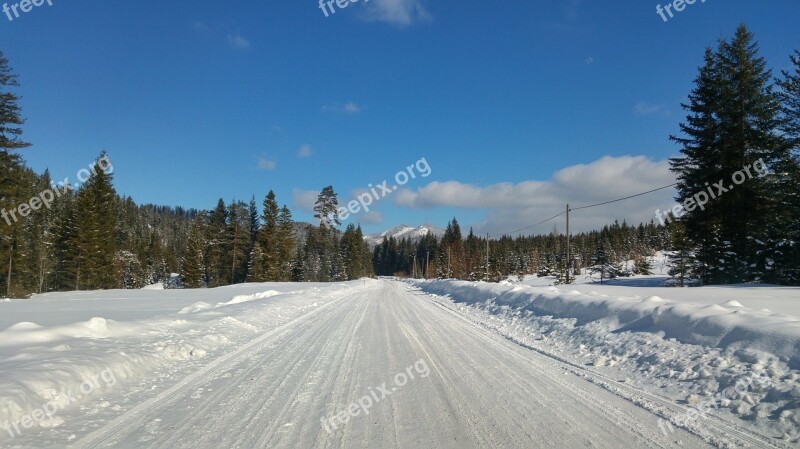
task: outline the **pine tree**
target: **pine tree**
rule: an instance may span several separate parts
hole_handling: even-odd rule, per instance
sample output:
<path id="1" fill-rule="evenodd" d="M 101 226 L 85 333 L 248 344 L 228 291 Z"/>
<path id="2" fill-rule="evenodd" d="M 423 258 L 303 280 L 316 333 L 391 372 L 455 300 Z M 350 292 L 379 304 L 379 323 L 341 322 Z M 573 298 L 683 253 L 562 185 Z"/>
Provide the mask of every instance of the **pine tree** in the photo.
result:
<path id="1" fill-rule="evenodd" d="M 332 186 L 326 186 L 320 193 L 314 207 L 314 217 L 318 220 L 320 227 L 333 228 L 342 224 L 339 219 L 338 206 L 338 202 L 337 195 L 334 191 Z"/>
<path id="2" fill-rule="evenodd" d="M 220 198 L 215 209 L 210 214 L 205 238 L 206 242 L 205 255 L 208 288 L 213 288 L 228 284 L 230 280 L 230 252 L 228 234 L 228 210 L 223 199 Z"/>
<path id="3" fill-rule="evenodd" d="M 287 282 L 292 281 L 293 261 L 296 250 L 297 242 L 295 232 L 295 224 L 291 212 L 287 206 L 283 204 L 277 219 L 277 265 L 276 269 L 277 277 L 276 281 Z"/>
<path id="4" fill-rule="evenodd" d="M 639 275 L 652 275 L 653 266 L 649 259 L 646 255 L 638 255 L 634 260 L 635 266 L 633 272 Z"/>
<path id="5" fill-rule="evenodd" d="M 796 51 L 790 58 L 794 67 L 794 71 L 782 71 L 783 78 L 777 81 L 779 88 L 778 96 L 782 104 L 782 130 L 787 138 L 794 152 L 792 159 L 776 169 L 780 173 L 785 173 L 784 182 L 776 188 L 775 192 L 779 199 L 780 206 L 776 211 L 782 218 L 779 229 L 783 238 L 774 246 L 779 252 L 776 256 L 775 267 L 779 274 L 779 280 L 792 285 L 800 285 L 800 219 L 800 153 L 800 51 Z"/>
<path id="6" fill-rule="evenodd" d="M 280 241 L 278 220 L 280 212 L 278 203 L 274 193 L 271 189 L 266 196 L 263 203 L 262 225 L 259 242 L 264 259 L 260 266 L 266 271 L 261 276 L 264 281 L 277 281 L 280 277 Z"/>
<path id="7" fill-rule="evenodd" d="M 244 281 L 247 275 L 247 262 L 249 251 L 251 237 L 250 232 L 250 219 L 247 205 L 240 201 L 233 201 L 228 207 L 228 239 L 227 246 L 230 252 L 230 260 L 231 266 L 230 271 L 231 275 L 229 283 L 234 284 L 239 283 Z"/>
<path id="8" fill-rule="evenodd" d="M 371 275 L 372 271 L 372 265 L 370 261 L 370 256 L 369 247 L 364 240 L 360 226 L 357 227 L 353 224 L 349 224 L 346 229 L 341 239 L 340 243 L 346 269 L 347 279 L 352 280 Z"/>
<path id="9" fill-rule="evenodd" d="M 601 284 L 603 284 L 606 278 L 612 279 L 617 277 L 622 269 L 615 263 L 613 254 L 609 249 L 611 245 L 607 241 L 603 241 L 598 246 L 592 257 L 593 264 L 589 269 L 589 273 L 592 274 L 600 273 L 601 279 Z"/>
<path id="10" fill-rule="evenodd" d="M 442 240 L 442 252 L 440 260 L 445 266 L 441 268 L 441 274 L 447 278 L 466 279 L 465 261 L 463 239 L 459 223 L 455 217 L 449 222 Z"/>
<path id="11" fill-rule="evenodd" d="M 695 259 L 692 245 L 687 236 L 685 225 L 681 219 L 670 224 L 673 239 L 672 242 L 671 252 L 668 257 L 670 267 L 668 274 L 678 281 L 680 287 L 684 287 L 687 281 L 693 278 L 697 261 Z"/>
<path id="12" fill-rule="evenodd" d="M 18 104 L 19 96 L 14 93 L 12 89 L 19 86 L 16 76 L 10 67 L 7 58 L 0 51 L 0 210 L 3 215 L 0 223 L 0 271 L 0 295 L 13 296 L 13 277 L 15 261 L 20 261 L 18 256 L 22 230 L 22 225 L 19 220 L 14 220 L 8 215 L 14 212 L 17 206 L 28 199 L 24 194 L 25 189 L 24 178 L 25 167 L 19 156 L 10 151 L 26 148 L 31 145 L 21 139 L 22 130 L 20 126 L 25 123 L 21 116 L 21 109 Z"/>
<path id="13" fill-rule="evenodd" d="M 764 271 L 764 258 L 757 257 L 760 251 L 757 242 L 774 243 L 769 231 L 775 224 L 769 217 L 776 200 L 769 193 L 769 184 L 776 181 L 756 177 L 730 190 L 732 174 L 762 159 L 770 169 L 788 158 L 786 142 L 776 132 L 780 124 L 779 103 L 769 84 L 770 73 L 763 58 L 758 56 L 758 48 L 751 33 L 742 25 L 731 41 L 721 41 L 716 52 L 708 49 L 689 102 L 684 108 L 690 112 L 686 122 L 680 125 L 684 137 L 672 137 L 682 148 L 682 157 L 671 160 L 672 169 L 678 176 L 678 201 L 682 203 L 700 192 L 715 191 L 705 206 L 689 208 L 684 218 L 688 237 L 698 249 L 696 256 L 706 268 L 703 276 L 706 283 L 740 282 L 752 278 L 752 271 Z M 727 191 L 719 191 L 714 187 L 720 180 Z"/>
<path id="14" fill-rule="evenodd" d="M 205 286 L 205 267 L 203 251 L 206 245 L 204 235 L 204 230 L 206 218 L 203 213 L 197 217 L 192 226 L 187 245 L 187 250 L 182 261 L 180 275 L 181 273 L 182 284 L 187 288 L 201 288 Z"/>
<path id="15" fill-rule="evenodd" d="M 255 274 L 253 270 L 255 263 L 253 258 L 257 247 L 260 254 L 261 253 L 258 242 L 260 230 L 260 224 L 259 213 L 254 195 L 252 195 L 248 207 L 248 215 L 250 238 L 246 252 L 247 256 L 247 273 L 246 280 L 249 282 L 253 282 L 253 277 Z"/>
<path id="16" fill-rule="evenodd" d="M 14 93 L 10 88 L 19 87 L 17 77 L 13 72 L 5 55 L 0 50 L 0 152 L 6 153 L 10 150 L 17 150 L 29 147 L 30 143 L 23 141 L 21 137 L 23 130 L 19 127 L 25 123 L 21 116 L 21 108 L 18 103 L 20 97 Z"/>
<path id="17" fill-rule="evenodd" d="M 117 196 L 112 184 L 112 174 L 102 170 L 95 164 L 96 169 L 92 176 L 83 184 L 78 192 L 76 206 L 77 242 L 75 246 L 77 253 L 76 289 L 110 289 L 119 287 L 115 265 L 117 254 L 117 243 L 115 234 L 117 219 Z M 97 160 L 107 157 L 104 151 Z"/>

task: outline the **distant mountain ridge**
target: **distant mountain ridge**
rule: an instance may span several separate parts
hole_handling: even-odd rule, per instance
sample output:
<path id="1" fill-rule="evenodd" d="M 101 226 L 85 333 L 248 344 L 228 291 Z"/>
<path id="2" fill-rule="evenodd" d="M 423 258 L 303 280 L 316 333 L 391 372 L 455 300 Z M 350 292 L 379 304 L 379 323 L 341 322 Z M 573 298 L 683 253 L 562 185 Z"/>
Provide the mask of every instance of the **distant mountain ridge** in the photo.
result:
<path id="1" fill-rule="evenodd" d="M 364 236 L 364 240 L 368 242 L 370 246 L 377 246 L 383 241 L 384 237 L 394 237 L 397 241 L 405 238 L 409 239 L 413 242 L 417 242 L 425 236 L 430 234 L 440 238 L 444 235 L 445 230 L 436 226 L 427 224 L 416 227 L 412 227 L 407 225 L 398 225 L 381 233 L 369 234 Z"/>

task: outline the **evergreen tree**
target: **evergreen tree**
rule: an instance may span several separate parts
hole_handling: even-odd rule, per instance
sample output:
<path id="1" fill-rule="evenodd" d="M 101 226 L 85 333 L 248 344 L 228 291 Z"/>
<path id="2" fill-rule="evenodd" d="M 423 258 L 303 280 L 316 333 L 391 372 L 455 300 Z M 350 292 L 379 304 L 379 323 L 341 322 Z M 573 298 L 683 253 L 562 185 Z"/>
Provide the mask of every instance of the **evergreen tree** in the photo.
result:
<path id="1" fill-rule="evenodd" d="M 250 238 L 246 251 L 247 259 L 247 270 L 246 281 L 253 282 L 253 277 L 255 274 L 253 271 L 255 264 L 253 257 L 257 248 L 259 253 L 261 253 L 258 242 L 260 231 L 260 224 L 259 213 L 254 195 L 252 195 L 248 207 L 248 215 Z"/>
<path id="2" fill-rule="evenodd" d="M 277 219 L 277 267 L 276 265 L 277 280 L 283 282 L 288 282 L 292 280 L 293 265 L 293 261 L 297 243 L 295 232 L 295 224 L 291 212 L 287 206 L 283 204 Z"/>
<path id="3" fill-rule="evenodd" d="M 339 219 L 338 206 L 338 202 L 337 195 L 334 191 L 332 186 L 326 186 L 320 193 L 314 207 L 314 216 L 318 221 L 321 227 L 333 228 L 342 224 Z"/>
<path id="4" fill-rule="evenodd" d="M 603 284 L 606 278 L 613 279 L 619 275 L 621 269 L 614 259 L 614 254 L 609 249 L 611 245 L 606 241 L 602 241 L 598 246 L 592 257 L 593 264 L 589 269 L 589 273 L 592 274 L 600 273 L 601 279 L 601 284 Z"/>
<path id="5" fill-rule="evenodd" d="M 24 122 L 18 102 L 20 98 L 12 89 L 19 86 L 16 76 L 10 67 L 7 58 L 0 51 L 0 209 L 3 215 L 0 221 L 0 267 L 0 295 L 13 296 L 13 277 L 15 261 L 19 261 L 19 249 L 22 231 L 22 224 L 9 215 L 15 212 L 17 206 L 29 198 L 25 198 L 24 165 L 18 155 L 10 152 L 31 146 L 21 139 L 22 131 L 20 127 Z"/>
<path id="6" fill-rule="evenodd" d="M 19 86 L 16 73 L 14 74 L 5 55 L 0 50 L 0 152 L 6 153 L 10 150 L 17 150 L 29 147 L 30 143 L 23 141 L 21 137 L 23 130 L 19 127 L 25 123 L 21 116 L 21 108 L 18 103 L 21 98 L 10 89 Z"/>
<path id="7" fill-rule="evenodd" d="M 265 271 L 261 274 L 261 278 L 265 281 L 278 281 L 281 271 L 281 261 L 279 256 L 281 248 L 278 220 L 280 212 L 278 203 L 274 193 L 271 189 L 266 196 L 263 203 L 262 225 L 259 242 L 264 259 L 260 265 Z"/>
<path id="8" fill-rule="evenodd" d="M 206 242 L 205 255 L 208 288 L 212 288 L 227 285 L 230 279 L 230 266 L 227 262 L 231 259 L 228 235 L 228 210 L 223 199 L 220 198 L 215 209 L 209 214 L 205 238 Z"/>
<path id="9" fill-rule="evenodd" d="M 685 225 L 681 219 L 670 224 L 673 239 L 672 243 L 671 252 L 668 258 L 670 266 L 668 274 L 678 281 L 680 287 L 684 287 L 687 281 L 693 278 L 696 261 L 692 249 L 692 245 L 687 236 Z"/>
<path id="10" fill-rule="evenodd" d="M 240 201 L 233 201 L 228 207 L 228 239 L 227 246 L 230 251 L 231 266 L 230 270 L 231 274 L 230 283 L 234 284 L 242 282 L 246 279 L 248 266 L 246 265 L 250 248 L 251 235 L 250 230 L 251 224 L 247 205 Z"/>
<path id="11" fill-rule="evenodd" d="M 117 254 L 116 228 L 117 220 L 117 196 L 112 184 L 112 174 L 98 168 L 97 163 L 95 173 L 83 184 L 78 192 L 76 205 L 77 241 L 75 247 L 77 251 L 75 289 L 110 289 L 119 287 L 115 265 Z M 104 151 L 97 160 L 107 157 Z"/>
<path id="12" fill-rule="evenodd" d="M 780 173 L 785 173 L 782 185 L 778 186 L 775 192 L 779 197 L 780 206 L 775 212 L 781 216 L 781 234 L 785 237 L 777 243 L 775 248 L 780 252 L 776 256 L 775 265 L 780 281 L 795 285 L 800 285 L 800 219 L 800 152 L 800 50 L 790 57 L 794 71 L 782 71 L 783 79 L 776 81 L 780 89 L 778 95 L 782 103 L 782 113 L 783 119 L 782 130 L 789 141 L 794 153 L 792 159 L 775 170 Z"/>
<path id="13" fill-rule="evenodd" d="M 182 261 L 180 275 L 181 273 L 182 284 L 187 288 L 201 288 L 205 286 L 205 266 L 203 250 L 206 246 L 204 235 L 204 231 L 206 218 L 204 214 L 200 214 L 197 218 L 192 226 L 187 245 L 186 253 Z"/>
<path id="14" fill-rule="evenodd" d="M 705 283 L 741 282 L 749 279 L 753 266 L 758 266 L 758 271 L 764 271 L 764 257 L 757 257 L 762 250 L 757 241 L 769 246 L 776 243 L 769 232 L 776 227 L 769 213 L 775 206 L 774 196 L 770 195 L 769 186 L 774 180 L 752 178 L 730 190 L 731 175 L 761 159 L 771 168 L 784 162 L 788 155 L 786 142 L 778 134 L 780 105 L 769 84 L 770 74 L 751 33 L 742 25 L 731 41 L 721 41 L 716 52 L 708 49 L 689 102 L 684 107 L 689 113 L 687 121 L 680 126 L 684 137 L 672 137 L 682 148 L 682 157 L 671 160 L 672 169 L 678 176 L 678 202 L 683 203 L 699 192 L 714 192 L 709 202 L 703 207 L 688 208 L 684 218 L 688 237 L 698 249 L 697 256 L 706 269 L 703 275 Z M 723 181 L 723 191 L 715 187 L 719 181 Z"/>

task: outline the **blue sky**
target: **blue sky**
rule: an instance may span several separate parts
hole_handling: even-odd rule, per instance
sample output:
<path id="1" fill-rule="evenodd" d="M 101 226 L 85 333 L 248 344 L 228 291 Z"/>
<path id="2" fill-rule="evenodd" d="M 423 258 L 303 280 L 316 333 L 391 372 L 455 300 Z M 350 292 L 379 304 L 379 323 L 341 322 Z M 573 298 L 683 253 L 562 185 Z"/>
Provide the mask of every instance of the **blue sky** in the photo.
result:
<path id="1" fill-rule="evenodd" d="M 493 2 L 466 0 L 363 0 L 326 17 L 314 0 L 271 1 L 71 2 L 53 0 L 11 21 L 0 14 L 0 46 L 21 78 L 26 138 L 35 145 L 24 152 L 29 165 L 38 171 L 49 167 L 55 177 L 73 176 L 105 148 L 114 164 L 116 189 L 140 202 L 211 209 L 218 198 L 261 199 L 269 188 L 293 209 L 296 218 L 310 220 L 309 199 L 325 185 L 332 184 L 343 201 L 370 184 L 378 184 L 424 156 L 432 169 L 431 176 L 410 181 L 408 189 L 381 200 L 374 213 L 354 216 L 370 232 L 403 223 L 444 225 L 451 216 L 481 232 L 507 232 L 559 212 L 567 200 L 577 205 L 634 193 L 672 182 L 664 161 L 678 151 L 666 138 L 677 131 L 682 114 L 679 106 L 690 90 L 705 47 L 732 33 L 744 21 L 758 37 L 762 52 L 774 69 L 788 69 L 788 55 L 800 46 L 800 4 L 795 0 L 710 0 L 689 6 L 666 23 L 656 14 L 656 2 L 565 0 Z M 669 191 L 575 217 L 575 226 L 589 228 L 616 218 L 639 222 L 671 204 Z"/>

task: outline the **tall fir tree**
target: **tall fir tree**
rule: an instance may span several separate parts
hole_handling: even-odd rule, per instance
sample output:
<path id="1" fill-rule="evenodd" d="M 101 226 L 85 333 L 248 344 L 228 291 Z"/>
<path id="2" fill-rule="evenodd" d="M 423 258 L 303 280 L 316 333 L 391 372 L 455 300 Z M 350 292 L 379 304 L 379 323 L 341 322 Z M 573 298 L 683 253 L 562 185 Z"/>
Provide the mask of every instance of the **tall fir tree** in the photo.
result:
<path id="1" fill-rule="evenodd" d="M 227 285 L 230 279 L 230 251 L 228 233 L 228 209 L 223 199 L 219 198 L 217 206 L 209 213 L 205 239 L 206 241 L 205 256 L 208 288 L 212 288 Z"/>
<path id="2" fill-rule="evenodd" d="M 117 254 L 116 226 L 117 222 L 117 196 L 112 183 L 112 173 L 100 169 L 99 163 L 94 163 L 95 170 L 78 192 L 76 204 L 77 242 L 75 246 L 77 253 L 76 289 L 110 289 L 119 287 L 115 265 Z M 105 151 L 98 157 L 98 161 L 106 157 Z"/>
<path id="3" fill-rule="evenodd" d="M 695 258 L 692 244 L 688 239 L 685 226 L 682 220 L 677 220 L 670 223 L 670 228 L 672 232 L 672 239 L 671 251 L 668 257 L 670 267 L 668 274 L 675 279 L 680 287 L 686 286 L 687 282 L 695 278 L 694 274 L 696 270 L 696 266 L 697 262 Z"/>
<path id="4" fill-rule="evenodd" d="M 15 217 L 17 205 L 25 201 L 25 168 L 20 156 L 11 151 L 27 148 L 31 145 L 22 138 L 24 120 L 21 115 L 21 108 L 18 103 L 20 98 L 13 90 L 19 86 L 16 74 L 13 72 L 5 55 L 0 51 L 0 212 L 2 216 L 0 223 L 0 279 L 0 295 L 9 296 L 16 296 L 13 291 L 14 268 L 15 262 L 19 262 L 19 248 L 22 236 L 22 224 Z"/>
<path id="5" fill-rule="evenodd" d="M 261 263 L 260 268 L 265 271 L 259 276 L 265 281 L 276 281 L 279 279 L 281 270 L 279 257 L 280 249 L 279 227 L 278 222 L 280 213 L 280 209 L 274 193 L 271 189 L 266 196 L 263 203 L 263 213 L 261 219 L 262 225 L 260 233 L 260 239 L 261 251 L 264 259 Z"/>
<path id="6" fill-rule="evenodd" d="M 285 205 L 283 205 L 277 219 L 277 254 L 276 267 L 275 271 L 277 275 L 276 281 L 287 282 L 291 281 L 295 263 L 294 259 L 296 251 L 297 241 L 295 231 L 295 224 L 290 209 Z"/>
<path id="7" fill-rule="evenodd" d="M 781 280 L 792 285 L 800 285 L 800 218 L 800 161 L 800 51 L 796 51 L 790 58 L 793 68 L 782 72 L 782 78 L 777 81 L 779 88 L 778 95 L 782 105 L 782 130 L 785 134 L 793 151 L 791 160 L 786 162 L 783 166 L 778 168 L 780 172 L 785 173 L 784 182 L 776 190 L 780 203 L 779 210 L 783 219 L 783 229 L 784 238 L 777 243 L 777 248 L 781 253 L 777 255 L 776 266 Z"/>
<path id="8" fill-rule="evenodd" d="M 697 249 L 696 255 L 704 269 L 702 275 L 704 283 L 725 283 L 752 280 L 752 272 L 763 273 L 767 270 L 765 253 L 776 241 L 775 197 L 769 193 L 770 185 L 779 181 L 769 177 L 754 177 L 732 188 L 731 179 L 734 173 L 761 160 L 771 169 L 785 161 L 789 153 L 785 140 L 778 133 L 780 104 L 770 85 L 771 75 L 763 58 L 758 55 L 758 48 L 753 36 L 744 26 L 740 26 L 732 40 L 722 40 L 717 50 L 708 49 L 694 89 L 685 108 L 689 113 L 681 128 L 682 136 L 671 139 L 682 146 L 682 157 L 671 159 L 672 170 L 678 175 L 678 202 L 683 203 L 701 192 L 707 192 L 711 199 L 702 207 L 689 207 L 684 218 L 687 234 Z"/>
<path id="9" fill-rule="evenodd" d="M 205 286 L 206 282 L 206 269 L 203 251 L 206 246 L 205 237 L 206 218 L 204 214 L 200 214 L 193 223 L 187 244 L 187 249 L 182 261 L 180 273 L 183 286 L 187 288 L 201 288 Z"/>

